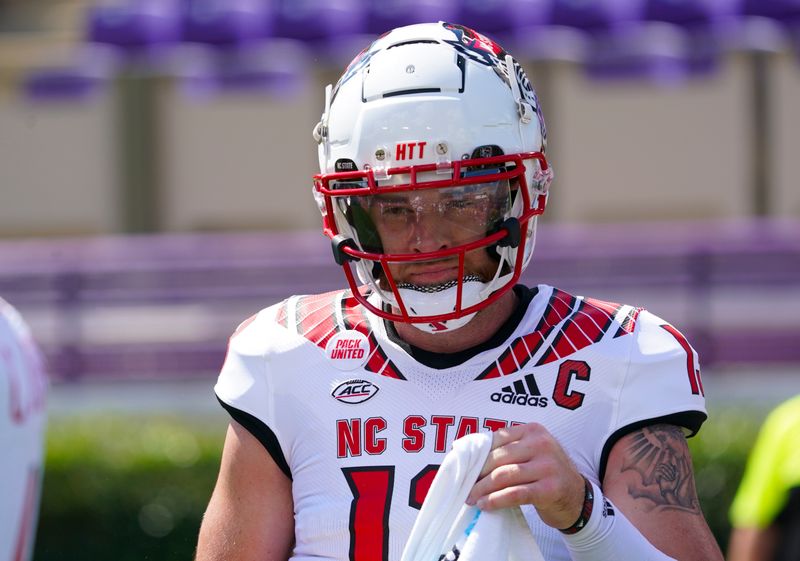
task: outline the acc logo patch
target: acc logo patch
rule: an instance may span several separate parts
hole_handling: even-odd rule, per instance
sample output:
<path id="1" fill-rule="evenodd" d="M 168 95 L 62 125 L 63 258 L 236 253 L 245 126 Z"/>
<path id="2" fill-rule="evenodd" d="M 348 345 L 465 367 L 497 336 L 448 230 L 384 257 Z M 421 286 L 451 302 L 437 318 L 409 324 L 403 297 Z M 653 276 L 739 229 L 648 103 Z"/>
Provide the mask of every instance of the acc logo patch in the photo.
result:
<path id="1" fill-rule="evenodd" d="M 327 357 L 332 361 L 334 366 L 341 370 L 352 370 L 362 366 L 368 360 L 370 352 L 370 345 L 366 335 L 356 330 L 346 330 L 338 333 L 331 337 L 326 345 L 325 352 Z"/>
<path id="2" fill-rule="evenodd" d="M 333 390 L 331 395 L 336 399 L 341 402 L 352 404 L 356 404 L 364 402 L 377 394 L 379 389 L 376 385 L 368 381 L 359 379 L 351 379 L 340 384 Z"/>

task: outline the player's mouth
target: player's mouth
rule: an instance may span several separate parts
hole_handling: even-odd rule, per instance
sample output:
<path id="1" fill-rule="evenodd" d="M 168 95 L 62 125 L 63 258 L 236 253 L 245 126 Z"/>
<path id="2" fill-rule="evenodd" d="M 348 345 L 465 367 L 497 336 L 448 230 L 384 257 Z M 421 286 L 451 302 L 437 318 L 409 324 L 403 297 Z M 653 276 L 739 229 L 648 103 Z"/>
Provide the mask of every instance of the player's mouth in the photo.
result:
<path id="1" fill-rule="evenodd" d="M 457 265 L 441 263 L 416 267 L 406 275 L 405 282 L 412 285 L 425 286 L 438 285 L 458 279 L 458 269 Z"/>
<path id="2" fill-rule="evenodd" d="M 458 281 L 456 278 L 452 278 L 443 282 L 423 284 L 408 282 L 404 282 L 398 283 L 397 287 L 400 289 L 408 289 L 426 293 L 438 293 L 458 285 Z M 463 280 L 464 283 L 476 282 L 480 283 L 484 281 L 479 276 L 472 274 L 466 274 Z"/>

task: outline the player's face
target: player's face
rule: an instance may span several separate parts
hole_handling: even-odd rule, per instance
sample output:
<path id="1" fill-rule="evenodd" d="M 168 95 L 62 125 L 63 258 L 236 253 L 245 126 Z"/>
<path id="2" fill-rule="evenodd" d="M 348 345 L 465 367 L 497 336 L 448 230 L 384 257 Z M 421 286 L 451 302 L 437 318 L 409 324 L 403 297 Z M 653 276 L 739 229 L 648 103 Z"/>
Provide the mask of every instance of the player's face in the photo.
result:
<path id="1" fill-rule="evenodd" d="M 505 181 L 477 185 L 386 194 L 369 197 L 365 205 L 386 254 L 419 254 L 448 249 L 479 240 L 493 230 L 503 217 L 508 204 L 508 187 Z M 419 286 L 438 285 L 458 278 L 458 257 L 454 256 L 432 260 L 407 263 L 389 263 L 390 272 L 397 284 L 407 283 Z M 465 274 L 478 275 L 484 283 L 493 277 L 498 263 L 490 257 L 486 247 L 465 253 Z"/>

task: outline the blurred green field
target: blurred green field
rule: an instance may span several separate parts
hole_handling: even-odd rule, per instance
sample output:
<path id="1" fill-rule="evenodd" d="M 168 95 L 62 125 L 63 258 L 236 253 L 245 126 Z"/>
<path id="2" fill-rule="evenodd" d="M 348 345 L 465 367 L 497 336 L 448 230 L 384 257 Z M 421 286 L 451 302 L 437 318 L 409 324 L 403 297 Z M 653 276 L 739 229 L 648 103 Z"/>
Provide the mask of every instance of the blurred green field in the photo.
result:
<path id="1" fill-rule="evenodd" d="M 122 415 L 95 415 L 51 420 L 47 440 L 47 456 L 38 531 L 34 557 L 34 561 L 143 561 L 192 559 L 200 521 L 215 481 L 226 423 L 202 418 Z"/>
<path id="2" fill-rule="evenodd" d="M 226 424 L 219 417 L 187 416 L 97 414 L 51 419 L 48 432 L 46 469 L 34 561 L 172 561 L 192 559 L 201 518 L 215 481 Z M 748 452 L 766 411 L 727 407 L 710 410 L 711 418 L 697 437 L 690 440 L 701 503 L 715 535 L 724 548 L 730 531 L 727 510 L 739 481 Z"/>

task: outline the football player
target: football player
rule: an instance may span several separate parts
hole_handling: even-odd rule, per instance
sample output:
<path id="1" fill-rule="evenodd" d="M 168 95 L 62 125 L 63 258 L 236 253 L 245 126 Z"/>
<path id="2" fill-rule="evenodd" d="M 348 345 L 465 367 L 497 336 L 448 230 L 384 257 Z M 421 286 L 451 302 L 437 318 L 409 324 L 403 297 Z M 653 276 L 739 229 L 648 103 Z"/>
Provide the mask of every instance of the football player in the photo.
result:
<path id="1" fill-rule="evenodd" d="M 0 463 L 0 561 L 24 561 L 32 558 L 38 510 L 43 461 L 45 418 L 45 400 L 47 385 L 40 353 L 32 338 L 28 328 L 17 311 L 0 297 L 0 447 L 5 451 Z"/>
<path id="2" fill-rule="evenodd" d="M 728 550 L 728 561 L 789 561 L 800 559 L 800 478 L 800 395 L 796 395 L 780 404 L 768 414 L 759 432 L 748 458 L 746 468 L 729 512 L 732 529 Z"/>
<path id="3" fill-rule="evenodd" d="M 545 125 L 535 92 L 522 67 L 493 40 L 463 26 L 439 22 L 399 28 L 384 35 L 358 55 L 335 86 L 326 88 L 324 113 L 314 132 L 321 164 L 314 190 L 336 261 L 342 267 L 349 288 L 328 294 L 293 296 L 245 321 L 232 336 L 215 392 L 233 418 L 226 438 L 218 481 L 199 533 L 198 560 L 277 560 L 398 561 L 431 480 L 454 439 L 476 431 L 495 430 L 492 451 L 467 501 L 487 510 L 520 505 L 547 560 L 718 560 L 722 557 L 698 504 L 687 439 L 707 417 L 697 355 L 681 333 L 668 323 L 640 308 L 576 296 L 548 285 L 524 286 L 517 282 L 533 254 L 537 218 L 544 210 L 553 173 L 545 155 Z"/>

